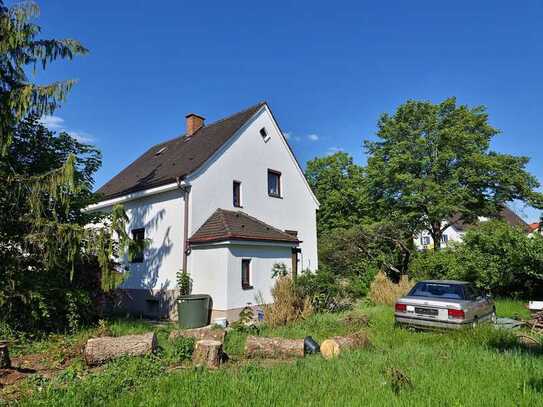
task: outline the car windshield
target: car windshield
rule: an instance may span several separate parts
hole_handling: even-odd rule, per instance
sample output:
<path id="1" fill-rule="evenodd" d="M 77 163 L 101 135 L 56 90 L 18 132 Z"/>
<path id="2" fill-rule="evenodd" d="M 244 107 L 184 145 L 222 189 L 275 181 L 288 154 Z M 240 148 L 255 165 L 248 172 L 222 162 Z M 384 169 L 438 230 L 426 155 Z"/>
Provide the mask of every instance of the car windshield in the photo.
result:
<path id="1" fill-rule="evenodd" d="M 442 283 L 424 282 L 418 282 L 409 293 L 408 296 L 427 297 L 450 299 L 464 299 L 464 290 L 462 286 L 463 285 Z"/>

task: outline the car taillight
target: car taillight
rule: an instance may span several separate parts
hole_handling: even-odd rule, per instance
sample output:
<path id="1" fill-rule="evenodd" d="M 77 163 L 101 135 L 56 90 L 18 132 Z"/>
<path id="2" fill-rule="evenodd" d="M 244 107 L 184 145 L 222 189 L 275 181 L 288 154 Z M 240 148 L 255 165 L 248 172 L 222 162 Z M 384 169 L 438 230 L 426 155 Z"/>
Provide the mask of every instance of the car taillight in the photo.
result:
<path id="1" fill-rule="evenodd" d="M 396 303 L 395 306 L 395 311 L 398 312 L 406 312 L 406 308 L 407 308 L 406 304 Z"/>
<path id="2" fill-rule="evenodd" d="M 448 314 L 449 318 L 458 319 L 464 319 L 465 317 L 465 312 L 462 310 L 452 309 L 448 309 Z"/>

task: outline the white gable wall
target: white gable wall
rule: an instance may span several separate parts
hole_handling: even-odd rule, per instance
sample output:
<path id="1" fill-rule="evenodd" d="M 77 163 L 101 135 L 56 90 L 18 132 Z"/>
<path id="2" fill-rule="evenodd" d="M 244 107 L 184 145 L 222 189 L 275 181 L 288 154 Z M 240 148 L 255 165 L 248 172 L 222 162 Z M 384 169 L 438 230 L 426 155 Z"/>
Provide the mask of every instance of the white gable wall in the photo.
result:
<path id="1" fill-rule="evenodd" d="M 224 145 L 220 152 L 188 179 L 192 186 L 190 201 L 191 220 L 189 234 L 194 233 L 217 208 L 242 211 L 282 230 L 288 229 L 298 231 L 298 238 L 303 241 L 300 246 L 302 250 L 300 268 L 314 270 L 318 267 L 317 258 L 316 213 L 317 205 L 302 174 L 292 156 L 269 111 L 265 107 L 246 124 L 240 132 Z M 281 172 L 281 188 L 282 198 L 269 197 L 267 187 L 267 174 L 268 168 Z M 234 208 L 232 200 L 232 185 L 234 180 L 242 182 L 242 208 Z M 270 137 L 268 141 L 264 142 L 259 132 L 263 126 Z"/>
<path id="2" fill-rule="evenodd" d="M 124 204 L 125 210 L 129 219 L 129 233 L 134 229 L 145 228 L 145 238 L 149 240 L 149 244 L 145 250 L 144 261 L 140 263 L 128 263 L 126 258 L 124 263 L 128 266 L 129 274 L 127 279 L 123 284 L 122 288 L 139 289 L 176 289 L 176 274 L 182 266 L 182 247 L 184 202 L 180 189 L 129 201 Z"/>

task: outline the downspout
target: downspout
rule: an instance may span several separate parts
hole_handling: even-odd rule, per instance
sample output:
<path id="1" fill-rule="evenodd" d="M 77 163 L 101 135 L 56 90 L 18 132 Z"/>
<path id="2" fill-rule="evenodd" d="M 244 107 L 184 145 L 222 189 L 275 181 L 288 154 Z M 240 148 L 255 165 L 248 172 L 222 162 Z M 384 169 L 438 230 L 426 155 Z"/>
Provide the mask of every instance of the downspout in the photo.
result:
<path id="1" fill-rule="evenodd" d="M 189 252 L 188 239 L 189 210 L 189 199 L 190 195 L 191 185 L 182 179 L 178 177 L 177 182 L 178 188 L 183 192 L 184 202 L 184 219 L 183 242 L 182 270 L 188 272 L 187 265 L 187 257 Z"/>

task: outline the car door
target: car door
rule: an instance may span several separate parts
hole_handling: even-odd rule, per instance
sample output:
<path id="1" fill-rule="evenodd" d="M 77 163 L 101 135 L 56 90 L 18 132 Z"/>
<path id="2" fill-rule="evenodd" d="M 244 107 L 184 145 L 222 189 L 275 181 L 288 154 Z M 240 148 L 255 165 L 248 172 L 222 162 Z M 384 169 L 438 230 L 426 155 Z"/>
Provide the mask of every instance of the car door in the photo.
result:
<path id="1" fill-rule="evenodd" d="M 492 310 L 490 306 L 488 299 L 480 289 L 472 287 L 474 297 L 474 301 L 476 305 L 476 310 L 477 308 L 476 314 L 479 319 L 487 319 Z"/>

